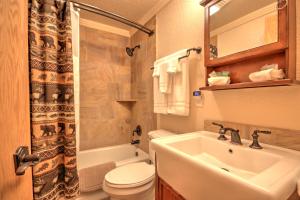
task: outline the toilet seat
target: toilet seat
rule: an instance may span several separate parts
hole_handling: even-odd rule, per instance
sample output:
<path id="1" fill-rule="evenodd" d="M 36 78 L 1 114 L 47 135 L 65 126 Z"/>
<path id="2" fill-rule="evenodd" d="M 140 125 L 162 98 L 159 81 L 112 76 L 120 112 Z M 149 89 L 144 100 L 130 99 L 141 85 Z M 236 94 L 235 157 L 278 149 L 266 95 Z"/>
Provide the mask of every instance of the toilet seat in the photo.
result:
<path id="1" fill-rule="evenodd" d="M 144 162 L 138 162 L 140 163 L 135 163 L 129 164 L 119 167 L 116 168 L 109 172 L 105 175 L 105 184 L 110 187 L 115 188 L 132 188 L 141 186 L 146 184 L 149 183 L 154 180 L 155 176 L 155 167 Z"/>

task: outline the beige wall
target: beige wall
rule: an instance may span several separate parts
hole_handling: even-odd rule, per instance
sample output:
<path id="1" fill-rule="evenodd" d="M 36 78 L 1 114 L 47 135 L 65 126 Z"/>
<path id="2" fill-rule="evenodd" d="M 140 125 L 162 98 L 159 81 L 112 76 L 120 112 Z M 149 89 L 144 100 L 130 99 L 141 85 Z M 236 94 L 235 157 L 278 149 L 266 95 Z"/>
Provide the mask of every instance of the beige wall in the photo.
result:
<path id="1" fill-rule="evenodd" d="M 300 130 L 300 87 L 275 87 L 271 88 L 244 89 L 240 90 L 218 91 L 214 92 L 204 91 L 205 98 L 204 107 L 196 107 L 194 102 L 191 103 L 191 112 L 189 117 L 180 117 L 168 115 L 158 115 L 158 127 L 180 132 L 200 130 L 204 128 L 204 120 L 209 119 L 249 124 L 255 124 L 261 126 L 274 127 Z M 165 56 L 180 49 L 198 46 L 204 47 L 204 9 L 200 6 L 196 0 L 173 0 L 157 14 L 157 58 Z M 200 65 L 195 68 L 189 70 L 193 71 L 190 77 L 192 91 L 204 85 L 204 72 L 203 55 L 202 53 Z M 298 20 L 298 29 L 299 31 L 300 24 L 300 20 Z M 300 4 L 297 6 L 300 11 Z M 298 36 L 298 46 L 300 39 Z M 299 58 L 298 59 L 298 65 L 300 65 Z"/>
<path id="2" fill-rule="evenodd" d="M 140 138 L 141 142 L 140 146 L 144 151 L 148 152 L 148 132 L 152 130 L 156 129 L 156 116 L 153 112 L 153 95 L 152 72 L 151 67 L 156 58 L 156 38 L 155 34 L 150 37 L 138 30 L 131 38 L 131 47 L 140 44 L 142 48 L 137 50 L 134 55 L 131 59 L 131 67 L 132 71 L 131 75 L 132 85 L 132 95 L 137 101 L 132 108 L 132 129 L 134 129 L 138 124 L 141 125 L 143 133 Z M 155 30 L 155 17 L 146 24 L 146 27 Z"/>
<path id="3" fill-rule="evenodd" d="M 131 114 L 130 105 L 118 103 L 116 99 L 130 98 L 131 88 L 130 84 L 131 78 L 130 60 L 125 51 L 125 47 L 130 45 L 129 38 L 111 33 L 101 31 L 81 26 L 80 31 L 81 46 L 80 47 L 80 150 L 90 149 L 100 147 L 129 143 L 130 139 L 131 125 Z"/>

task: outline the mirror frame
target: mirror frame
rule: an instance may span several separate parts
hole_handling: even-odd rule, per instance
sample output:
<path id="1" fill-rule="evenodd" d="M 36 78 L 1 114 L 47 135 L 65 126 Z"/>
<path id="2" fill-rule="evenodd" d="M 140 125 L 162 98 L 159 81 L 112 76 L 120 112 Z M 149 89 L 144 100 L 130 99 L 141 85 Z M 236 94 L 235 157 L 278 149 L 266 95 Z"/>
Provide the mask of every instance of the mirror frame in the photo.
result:
<path id="1" fill-rule="evenodd" d="M 283 52 L 288 48 L 289 41 L 288 40 L 288 5 L 282 9 L 278 10 L 278 41 L 274 43 L 268 44 L 258 47 L 236 53 L 219 58 L 211 60 L 210 57 L 210 52 L 209 48 L 210 40 L 210 10 L 209 12 L 211 6 L 217 3 L 222 0 L 207 0 L 200 3 L 200 4 L 205 7 L 205 30 L 204 41 L 205 49 L 204 47 L 205 57 L 205 63 L 206 67 L 215 67 L 220 66 L 227 65 L 258 57 L 266 56 L 278 53 Z"/>

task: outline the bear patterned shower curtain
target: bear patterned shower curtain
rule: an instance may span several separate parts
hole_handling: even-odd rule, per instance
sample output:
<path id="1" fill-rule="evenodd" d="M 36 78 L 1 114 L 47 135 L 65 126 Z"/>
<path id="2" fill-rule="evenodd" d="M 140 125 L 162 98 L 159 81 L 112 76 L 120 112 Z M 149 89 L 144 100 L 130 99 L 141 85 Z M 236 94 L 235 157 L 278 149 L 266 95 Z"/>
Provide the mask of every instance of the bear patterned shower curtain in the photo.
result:
<path id="1" fill-rule="evenodd" d="M 78 194 L 78 177 L 76 165 L 76 139 L 74 104 L 73 71 L 72 54 L 72 43 L 70 11 L 70 4 L 65 0 L 29 0 L 29 52 L 31 96 L 31 121 L 32 153 L 39 154 L 40 159 L 40 163 L 33 167 L 33 191 L 35 200 L 44 200 L 75 199 Z"/>

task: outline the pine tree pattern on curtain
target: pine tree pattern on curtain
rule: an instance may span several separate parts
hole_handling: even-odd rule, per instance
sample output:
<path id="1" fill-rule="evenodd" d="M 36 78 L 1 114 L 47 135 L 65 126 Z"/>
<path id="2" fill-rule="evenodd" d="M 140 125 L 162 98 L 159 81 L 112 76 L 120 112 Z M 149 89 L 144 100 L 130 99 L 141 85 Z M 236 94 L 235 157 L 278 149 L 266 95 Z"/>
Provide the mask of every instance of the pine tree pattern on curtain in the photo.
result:
<path id="1" fill-rule="evenodd" d="M 74 199 L 78 193 L 78 177 L 76 165 L 75 114 L 74 109 L 72 47 L 71 46 L 71 27 L 70 8 L 69 3 L 65 0 L 29 0 L 29 56 L 31 83 L 31 121 L 32 153 L 40 154 L 41 162 L 33 167 L 33 176 L 34 200 L 41 200 Z"/>

